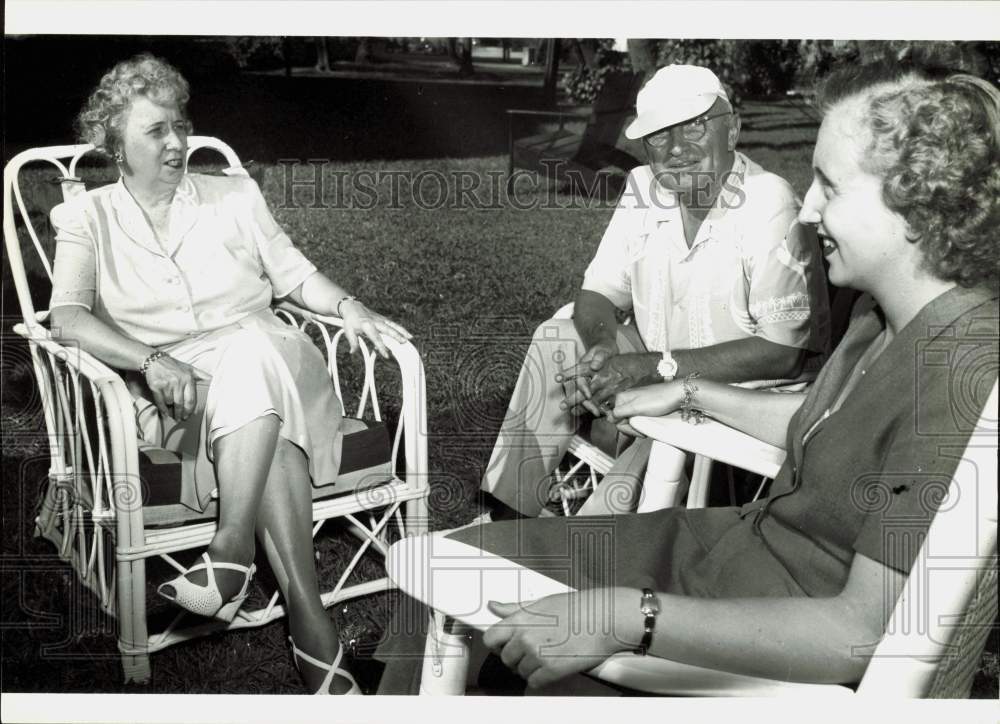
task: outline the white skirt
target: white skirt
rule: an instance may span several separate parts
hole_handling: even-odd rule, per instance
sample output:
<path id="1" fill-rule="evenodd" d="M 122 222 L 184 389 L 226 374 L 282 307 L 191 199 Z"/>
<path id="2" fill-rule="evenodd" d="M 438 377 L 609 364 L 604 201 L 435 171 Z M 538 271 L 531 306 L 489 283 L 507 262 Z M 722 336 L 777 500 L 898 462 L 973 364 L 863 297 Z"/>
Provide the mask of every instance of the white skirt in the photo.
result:
<path id="1" fill-rule="evenodd" d="M 185 422 L 159 415 L 148 390 L 129 384 L 135 403 L 140 438 L 145 442 L 180 454 L 182 465 L 181 504 L 202 512 L 216 491 L 217 485 L 211 450 L 216 440 L 263 416 L 275 414 L 281 422 L 279 435 L 299 448 L 306 454 L 312 483 L 318 487 L 336 481 L 341 457 L 343 408 L 334 391 L 323 356 L 307 335 L 280 320 L 267 308 L 226 327 L 163 347 L 165 353 L 198 369 L 211 379 L 197 382 L 197 409 Z"/>

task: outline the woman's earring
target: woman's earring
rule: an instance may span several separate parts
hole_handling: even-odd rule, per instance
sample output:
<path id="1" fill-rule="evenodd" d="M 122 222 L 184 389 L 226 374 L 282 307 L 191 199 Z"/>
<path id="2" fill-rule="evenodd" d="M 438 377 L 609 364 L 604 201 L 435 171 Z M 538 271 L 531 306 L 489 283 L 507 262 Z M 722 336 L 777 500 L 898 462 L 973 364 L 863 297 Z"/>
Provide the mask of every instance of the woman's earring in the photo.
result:
<path id="1" fill-rule="evenodd" d="M 121 151 L 114 152 L 113 158 L 116 164 L 122 164 L 124 161 L 124 157 Z"/>

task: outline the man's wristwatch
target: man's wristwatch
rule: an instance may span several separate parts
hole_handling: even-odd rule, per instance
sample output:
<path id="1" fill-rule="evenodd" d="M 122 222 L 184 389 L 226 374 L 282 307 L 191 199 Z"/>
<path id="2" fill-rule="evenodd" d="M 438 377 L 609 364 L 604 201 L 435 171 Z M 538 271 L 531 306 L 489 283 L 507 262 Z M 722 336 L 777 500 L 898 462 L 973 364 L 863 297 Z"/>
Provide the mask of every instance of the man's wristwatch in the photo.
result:
<path id="1" fill-rule="evenodd" d="M 635 652 L 641 655 L 645 655 L 650 647 L 655 627 L 657 614 L 661 611 L 659 601 L 652 589 L 643 588 L 640 603 L 640 611 L 644 616 L 644 632 L 641 640 Z"/>
<path id="2" fill-rule="evenodd" d="M 664 351 L 661 361 L 657 364 L 656 371 L 666 382 L 672 381 L 676 376 L 678 369 L 678 364 L 669 351 Z"/>

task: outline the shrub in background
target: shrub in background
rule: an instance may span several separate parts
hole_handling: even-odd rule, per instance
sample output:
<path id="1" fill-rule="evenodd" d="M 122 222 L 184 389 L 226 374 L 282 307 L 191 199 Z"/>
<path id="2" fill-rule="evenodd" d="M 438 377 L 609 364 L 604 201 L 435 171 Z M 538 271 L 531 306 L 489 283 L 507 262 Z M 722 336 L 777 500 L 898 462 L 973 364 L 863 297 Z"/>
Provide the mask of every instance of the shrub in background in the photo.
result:
<path id="1" fill-rule="evenodd" d="M 260 69 L 278 67 L 284 65 L 284 55 L 281 37 L 271 36 L 238 36 L 225 39 L 226 49 L 235 61 L 240 69 Z"/>
<path id="2" fill-rule="evenodd" d="M 841 64 L 887 61 L 907 59 L 917 63 L 961 70 L 987 78 L 996 83 L 1000 77 L 1000 42 L 915 41 L 749 40 L 664 39 L 649 41 L 657 68 L 672 64 L 690 64 L 708 67 L 717 74 L 737 106 L 743 97 L 781 95 L 792 89 L 811 89 L 819 79 Z M 574 102 L 585 103 L 593 101 L 608 72 L 633 69 L 628 54 L 612 51 L 613 40 L 596 40 L 597 47 L 592 65 L 576 67 L 564 76 L 564 91 Z"/>

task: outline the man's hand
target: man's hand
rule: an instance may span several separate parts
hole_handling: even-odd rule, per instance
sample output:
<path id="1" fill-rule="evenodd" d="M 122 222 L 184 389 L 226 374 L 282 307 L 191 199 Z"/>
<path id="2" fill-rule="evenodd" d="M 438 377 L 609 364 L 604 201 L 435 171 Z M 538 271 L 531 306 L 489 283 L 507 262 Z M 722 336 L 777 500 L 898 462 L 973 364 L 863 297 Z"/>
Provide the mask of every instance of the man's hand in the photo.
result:
<path id="1" fill-rule="evenodd" d="M 152 362 L 145 373 L 145 380 L 152 394 L 154 402 L 161 415 L 181 421 L 187 419 L 195 409 L 197 401 L 196 380 L 207 380 L 211 378 L 192 366 L 165 355 Z"/>
<path id="2" fill-rule="evenodd" d="M 595 416 L 600 416 L 600 412 L 597 407 L 589 402 L 592 392 L 590 381 L 607 363 L 611 359 L 619 354 L 617 344 L 612 340 L 606 340 L 597 343 L 590 347 L 580 359 L 578 364 L 556 375 L 555 382 L 560 383 L 575 382 L 575 388 L 572 392 L 568 392 L 560 407 L 564 409 L 569 409 L 576 414 L 581 406 Z"/>
<path id="3" fill-rule="evenodd" d="M 627 353 L 614 356 L 591 379 L 589 383 L 591 395 L 588 401 L 598 409 L 606 412 L 610 407 L 607 403 L 618 393 L 640 386 L 652 383 L 661 379 L 656 371 L 661 355 L 657 353 Z"/>
<path id="4" fill-rule="evenodd" d="M 511 669 L 525 679 L 530 687 L 537 688 L 576 673 L 590 670 L 615 653 L 636 647 L 641 636 L 641 616 L 638 609 L 640 591 L 628 588 L 603 588 L 552 595 L 527 604 L 489 602 L 490 611 L 503 618 L 484 633 L 483 642 Z"/>

